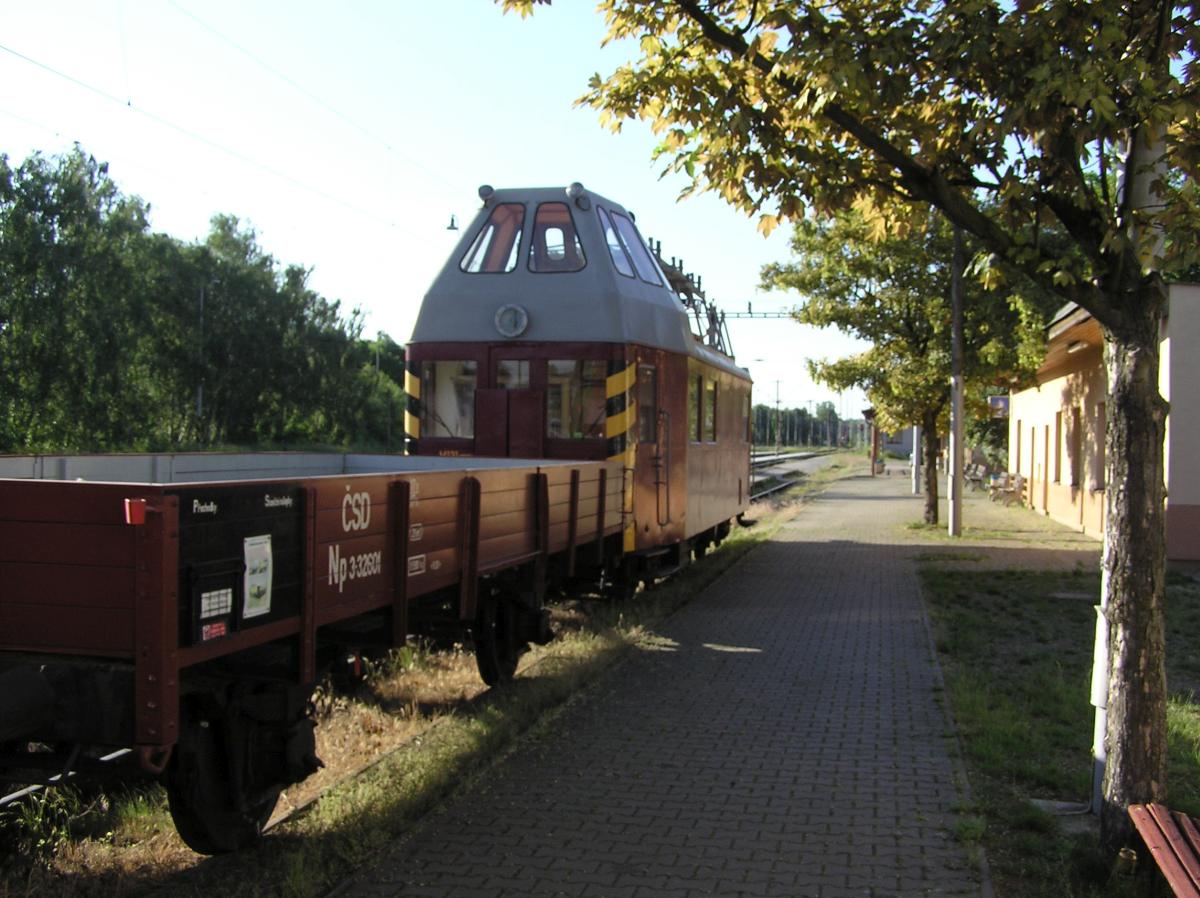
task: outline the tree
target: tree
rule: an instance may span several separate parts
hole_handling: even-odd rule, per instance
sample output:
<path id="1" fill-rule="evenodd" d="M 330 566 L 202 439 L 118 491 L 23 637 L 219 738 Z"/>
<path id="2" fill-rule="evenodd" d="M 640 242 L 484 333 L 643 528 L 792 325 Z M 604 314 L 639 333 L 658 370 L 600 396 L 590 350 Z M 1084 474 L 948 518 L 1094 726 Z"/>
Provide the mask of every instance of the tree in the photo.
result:
<path id="1" fill-rule="evenodd" d="M 147 229 L 146 208 L 139 199 L 122 196 L 103 165 L 77 148 L 56 160 L 35 154 L 14 170 L 0 155 L 0 398 L 0 451 L 37 451 L 60 447 L 111 449 L 136 439 L 126 426 L 141 404 L 144 384 L 132 376 L 139 368 L 139 352 L 144 348 L 149 297 L 135 262 L 134 248 Z"/>
<path id="2" fill-rule="evenodd" d="M 784 220 L 856 207 L 880 231 L 933 205 L 977 241 L 989 260 L 1002 261 L 1050 292 L 1091 312 L 1105 333 L 1107 373 L 1105 589 L 1102 599 L 1109 632 L 1109 678 L 1102 842 L 1112 852 L 1129 836 L 1128 804 L 1164 797 L 1166 778 L 1163 596 L 1165 563 L 1163 444 L 1166 404 L 1158 392 L 1159 336 L 1165 302 L 1164 273 L 1196 259 L 1200 154 L 1200 105 L 1195 62 L 1200 41 L 1196 0 L 1012 3 L 995 0 L 873 0 L 835 5 L 785 0 L 601 0 L 611 39 L 636 39 L 640 57 L 593 81 L 585 98 L 615 131 L 628 119 L 646 119 L 662 137 L 658 157 L 690 179 L 687 192 L 710 189 L 759 219 L 764 231 Z M 1070 236 L 1071 251 L 1063 254 L 1038 238 L 1047 224 Z M 993 287 L 1004 277 L 1000 264 L 983 264 L 977 274 Z M 529 14 L 536 0 L 500 0 L 506 8 Z"/>
<path id="3" fill-rule="evenodd" d="M 392 410 L 402 407 L 396 378 L 403 370 L 402 351 L 382 333 L 372 345 L 361 339 L 362 318 L 307 288 L 308 270 L 295 265 L 281 269 L 259 244 L 255 233 L 230 215 L 216 215 L 206 241 L 189 244 L 148 230 L 146 207 L 138 197 L 124 197 L 104 166 L 78 148 L 56 159 L 35 154 L 15 169 L 0 155 L 0 452 L 139 450 L 221 445 L 274 446 L 288 444 L 387 445 Z"/>
<path id="4" fill-rule="evenodd" d="M 919 424 L 924 442 L 925 522 L 938 523 L 937 450 L 950 400 L 950 356 L 952 228 L 935 212 L 902 233 L 873 239 L 865 217 L 852 210 L 825 221 L 798 221 L 791 242 L 794 261 L 764 267 L 761 280 L 764 289 L 797 290 L 804 299 L 794 313 L 799 321 L 820 327 L 834 326 L 873 344 L 869 350 L 837 361 L 810 361 L 810 374 L 837 389 L 861 386 L 874 406 L 879 427 L 890 432 Z M 1045 294 L 1034 289 L 995 297 L 979 283 L 968 284 L 964 310 L 964 343 L 968 394 L 977 415 L 983 412 L 983 386 L 1032 372 L 1044 343 L 1042 328 L 1049 309 Z"/>

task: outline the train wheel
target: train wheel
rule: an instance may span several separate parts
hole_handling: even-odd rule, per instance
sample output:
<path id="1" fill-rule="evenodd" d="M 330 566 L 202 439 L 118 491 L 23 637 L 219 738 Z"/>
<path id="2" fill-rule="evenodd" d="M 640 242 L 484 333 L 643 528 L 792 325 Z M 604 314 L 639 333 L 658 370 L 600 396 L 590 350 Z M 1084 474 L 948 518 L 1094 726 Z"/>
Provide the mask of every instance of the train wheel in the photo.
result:
<path id="1" fill-rule="evenodd" d="M 477 665 L 481 677 L 487 685 L 494 686 L 511 681 L 515 673 L 522 646 L 517 633 L 519 614 L 514 602 L 502 596 L 481 597 L 472 634 Z"/>
<path id="2" fill-rule="evenodd" d="M 188 720 L 164 776 L 170 811 L 178 833 L 185 843 L 197 853 L 212 855 L 239 850 L 258 840 L 277 803 L 282 788 L 273 787 L 257 792 L 234 786 L 228 768 L 230 750 L 239 755 L 246 750 L 245 740 L 234 737 L 239 745 L 227 746 L 222 721 Z"/>

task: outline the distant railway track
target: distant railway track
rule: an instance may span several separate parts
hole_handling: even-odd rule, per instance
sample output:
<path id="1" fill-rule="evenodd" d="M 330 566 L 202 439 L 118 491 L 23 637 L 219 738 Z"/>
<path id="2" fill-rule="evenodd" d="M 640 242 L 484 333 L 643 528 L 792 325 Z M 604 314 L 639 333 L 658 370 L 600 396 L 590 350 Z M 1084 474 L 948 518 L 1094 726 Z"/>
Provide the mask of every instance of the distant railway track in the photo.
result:
<path id="1" fill-rule="evenodd" d="M 751 463 L 753 468 L 765 467 L 787 461 L 802 460 L 813 457 L 821 453 L 807 450 L 775 453 L 764 453 L 752 454 Z"/>
<path id="2" fill-rule="evenodd" d="M 772 452 L 751 453 L 751 470 L 763 469 L 788 462 L 801 461 L 827 454 L 833 450 L 795 450 L 776 453 Z M 765 476 L 762 482 L 772 484 L 757 492 L 753 492 L 755 484 L 751 483 L 751 493 L 748 500 L 752 503 L 796 485 L 804 478 L 798 477 L 782 480 L 774 476 Z"/>

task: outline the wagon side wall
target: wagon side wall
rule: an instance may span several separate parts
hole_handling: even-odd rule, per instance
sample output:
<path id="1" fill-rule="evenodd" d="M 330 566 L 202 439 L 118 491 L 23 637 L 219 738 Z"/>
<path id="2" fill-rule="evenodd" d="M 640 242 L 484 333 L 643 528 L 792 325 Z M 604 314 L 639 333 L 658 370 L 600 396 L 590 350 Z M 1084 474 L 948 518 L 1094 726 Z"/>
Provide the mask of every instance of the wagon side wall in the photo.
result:
<path id="1" fill-rule="evenodd" d="M 135 529 L 125 524 L 124 501 L 128 497 L 157 498 L 157 491 L 121 485 L 42 481 L 7 481 L 0 483 L 0 650 L 42 652 L 126 659 L 134 656 L 136 552 Z"/>

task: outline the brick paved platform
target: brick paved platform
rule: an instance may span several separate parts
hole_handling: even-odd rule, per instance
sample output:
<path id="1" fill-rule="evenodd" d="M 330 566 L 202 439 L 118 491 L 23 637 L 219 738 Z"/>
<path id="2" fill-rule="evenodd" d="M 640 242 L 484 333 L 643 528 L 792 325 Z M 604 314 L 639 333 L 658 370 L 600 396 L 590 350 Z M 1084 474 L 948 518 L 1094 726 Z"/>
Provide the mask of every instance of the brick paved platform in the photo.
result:
<path id="1" fill-rule="evenodd" d="M 897 528 L 920 516 L 920 505 L 900 478 L 863 477 L 844 480 L 667 622 L 660 644 L 625 661 L 559 717 L 551 734 L 524 743 L 477 786 L 451 800 L 337 893 L 358 896 L 588 896 L 655 898 L 678 896 L 980 896 L 985 888 L 962 846 L 949 835 L 959 794 L 955 750 L 937 695 L 937 680 L 912 560 L 913 547 L 898 545 Z"/>

